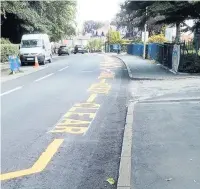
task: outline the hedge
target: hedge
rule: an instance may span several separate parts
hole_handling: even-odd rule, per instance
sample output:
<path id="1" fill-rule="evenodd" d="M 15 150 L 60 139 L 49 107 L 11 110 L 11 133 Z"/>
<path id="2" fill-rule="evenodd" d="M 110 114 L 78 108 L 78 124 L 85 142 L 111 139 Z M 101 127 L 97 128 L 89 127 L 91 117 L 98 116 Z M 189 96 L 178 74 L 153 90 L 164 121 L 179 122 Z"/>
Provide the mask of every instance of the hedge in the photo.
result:
<path id="1" fill-rule="evenodd" d="M 181 60 L 179 66 L 179 72 L 194 73 L 200 73 L 200 56 L 196 56 L 195 54 L 190 54 L 186 55 L 182 55 Z"/>
<path id="2" fill-rule="evenodd" d="M 167 42 L 167 40 L 163 34 L 157 34 L 159 35 L 154 35 L 150 37 L 149 36 L 148 42 L 151 43 L 162 43 Z"/>
<path id="3" fill-rule="evenodd" d="M 2 44 L 10 44 L 12 43 L 8 40 L 10 39 L 4 38 L 0 38 L 1 45 Z"/>
<path id="4" fill-rule="evenodd" d="M 17 44 L 1 44 L 1 62 L 3 63 L 8 61 L 8 56 L 11 55 L 19 55 L 19 45 Z"/>

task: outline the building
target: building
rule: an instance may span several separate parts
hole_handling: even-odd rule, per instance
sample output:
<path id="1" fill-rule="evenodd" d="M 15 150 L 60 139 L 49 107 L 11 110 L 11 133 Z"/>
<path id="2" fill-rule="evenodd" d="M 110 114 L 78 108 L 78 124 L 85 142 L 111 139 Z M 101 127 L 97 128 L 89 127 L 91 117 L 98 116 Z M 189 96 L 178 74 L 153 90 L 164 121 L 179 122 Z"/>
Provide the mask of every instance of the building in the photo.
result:
<path id="1" fill-rule="evenodd" d="M 168 26 L 165 30 L 165 35 L 166 39 L 170 42 L 173 42 L 175 40 L 176 34 L 176 27 L 172 26 Z M 181 41 L 187 41 L 185 42 L 193 40 L 194 37 L 194 33 L 192 31 L 189 31 L 185 32 L 181 32 Z M 186 20 L 185 23 L 190 27 L 194 26 L 194 20 Z M 183 29 L 185 29 L 185 27 L 180 28 Z"/>

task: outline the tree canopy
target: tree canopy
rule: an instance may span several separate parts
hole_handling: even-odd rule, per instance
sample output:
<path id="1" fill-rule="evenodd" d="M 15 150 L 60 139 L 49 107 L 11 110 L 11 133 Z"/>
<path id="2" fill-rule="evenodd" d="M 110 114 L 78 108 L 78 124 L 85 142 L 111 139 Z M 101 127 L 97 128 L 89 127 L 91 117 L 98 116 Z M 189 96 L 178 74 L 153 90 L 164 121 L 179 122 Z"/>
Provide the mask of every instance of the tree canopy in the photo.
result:
<path id="1" fill-rule="evenodd" d="M 128 32 L 133 30 L 135 28 L 139 28 L 141 31 L 144 27 L 145 23 L 147 23 L 147 28 L 151 36 L 152 35 L 160 33 L 161 33 L 162 29 L 165 24 L 174 24 L 178 27 L 179 27 L 177 34 L 177 36 L 180 28 L 180 24 L 184 23 L 185 20 L 190 19 L 195 19 L 196 23 L 200 20 L 200 1 L 126 1 L 121 5 L 121 9 L 117 16 L 116 15 L 116 20 L 118 27 L 126 28 Z"/>
<path id="2" fill-rule="evenodd" d="M 53 41 L 57 41 L 68 35 L 72 35 L 75 34 L 75 25 L 76 1 L 52 1 L 5 1 L 1 2 L 1 21 L 2 37 L 8 38 L 15 43 L 19 43 L 22 35 L 25 33 L 40 33 L 38 32 L 48 33 Z"/>
<path id="3" fill-rule="evenodd" d="M 87 48 L 91 50 L 89 51 L 100 51 L 101 50 L 104 43 L 103 42 L 101 39 L 91 39 L 88 43 Z"/>
<path id="4" fill-rule="evenodd" d="M 107 41 L 108 39 L 109 44 L 116 44 L 121 43 L 122 39 L 121 40 L 120 32 L 119 31 L 115 31 L 111 29 L 108 31 L 107 37 Z"/>
<path id="5" fill-rule="evenodd" d="M 90 33 L 94 35 L 96 30 L 98 30 L 100 28 L 104 25 L 102 22 L 91 20 L 87 20 L 89 21 L 85 21 L 83 25 L 83 34 Z"/>

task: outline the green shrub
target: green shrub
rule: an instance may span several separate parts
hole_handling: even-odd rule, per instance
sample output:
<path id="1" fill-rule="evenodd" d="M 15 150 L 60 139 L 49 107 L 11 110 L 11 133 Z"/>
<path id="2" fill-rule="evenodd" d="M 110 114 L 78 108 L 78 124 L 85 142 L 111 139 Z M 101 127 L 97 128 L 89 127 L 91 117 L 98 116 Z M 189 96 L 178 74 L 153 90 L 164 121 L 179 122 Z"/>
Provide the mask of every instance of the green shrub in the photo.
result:
<path id="1" fill-rule="evenodd" d="M 1 62 L 3 63 L 8 61 L 8 56 L 11 55 L 18 55 L 19 53 L 19 45 L 17 44 L 1 44 Z"/>
<path id="2" fill-rule="evenodd" d="M 157 34 L 159 35 L 154 35 L 150 37 L 149 36 L 148 42 L 151 43 L 162 43 L 167 42 L 167 40 L 163 34 Z"/>
<path id="3" fill-rule="evenodd" d="M 181 60 L 179 66 L 179 72 L 194 73 L 200 73 L 200 56 L 198 56 L 196 57 L 195 55 L 187 54 L 189 55 L 185 55 L 181 57 Z"/>
<path id="4" fill-rule="evenodd" d="M 143 43 L 141 39 L 137 38 L 138 39 L 134 39 L 130 42 L 133 43 Z"/>
<path id="5" fill-rule="evenodd" d="M 11 44 L 11 41 L 10 43 L 9 39 L 4 38 L 0 38 L 1 44 Z"/>

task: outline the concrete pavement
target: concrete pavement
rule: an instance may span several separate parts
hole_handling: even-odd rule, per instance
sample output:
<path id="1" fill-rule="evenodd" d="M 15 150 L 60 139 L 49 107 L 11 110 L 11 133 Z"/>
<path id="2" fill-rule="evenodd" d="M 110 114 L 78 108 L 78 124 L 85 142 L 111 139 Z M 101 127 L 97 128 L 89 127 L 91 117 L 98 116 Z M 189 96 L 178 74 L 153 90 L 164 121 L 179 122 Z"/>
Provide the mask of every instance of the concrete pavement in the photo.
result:
<path id="1" fill-rule="evenodd" d="M 193 98 L 193 94 L 190 94 L 190 99 L 186 100 L 182 99 L 182 95 L 179 93 L 172 94 L 170 94 L 171 98 L 170 100 L 164 96 L 158 99 L 142 101 L 136 104 L 134 111 L 132 151 L 132 181 L 131 185 L 136 189 L 144 188 L 155 189 L 163 188 L 170 189 L 184 189 L 189 188 L 198 189 L 200 185 L 199 174 L 200 161 L 198 157 L 200 156 L 199 146 L 200 142 L 199 135 L 200 129 L 199 125 L 200 119 L 199 115 L 200 109 L 200 99 Z M 173 99 L 172 95 L 177 96 Z M 180 99 L 177 99 L 178 95 Z"/>
<path id="2" fill-rule="evenodd" d="M 126 54 L 122 55 L 118 54 L 120 55 L 113 55 L 115 56 L 122 60 L 126 65 L 128 70 L 129 76 L 132 79 L 143 79 L 147 80 L 168 78 L 169 77 L 175 76 L 175 75 L 167 70 L 163 69 L 159 64 L 152 63 L 154 62 L 150 60 L 145 60 L 140 57 L 129 55 Z"/>
<path id="3" fill-rule="evenodd" d="M 163 65 L 155 63 L 155 61 L 146 59 L 144 60 L 143 58 L 131 55 L 125 54 L 112 54 L 112 56 L 116 57 L 123 61 L 126 65 L 128 70 L 129 76 L 131 79 L 138 80 L 151 80 L 155 79 L 157 80 L 161 80 L 169 78 L 169 79 L 173 77 L 178 78 L 183 78 L 196 77 L 200 76 L 199 74 L 178 73 L 175 74 L 172 70 L 166 69 Z"/>
<path id="4" fill-rule="evenodd" d="M 154 65 L 149 62 L 145 62 L 139 58 L 128 56 L 123 56 L 123 60 L 126 65 L 130 65 L 129 74 L 131 73 L 133 80 L 129 84 L 129 89 L 131 96 L 128 114 L 127 113 L 125 132 L 132 130 L 132 134 L 127 135 L 127 139 L 124 138 L 122 150 L 127 151 L 132 145 L 131 155 L 126 156 L 126 162 L 122 162 L 120 166 L 120 177 L 123 178 L 118 180 L 118 188 L 135 189 L 185 189 L 187 188 L 198 189 L 200 185 L 199 175 L 200 161 L 199 159 L 200 153 L 199 147 L 200 141 L 199 135 L 200 131 L 200 119 L 199 115 L 200 109 L 200 77 L 190 77 L 173 75 L 165 70 Z M 123 159 L 123 151 L 122 156 Z"/>
<path id="5" fill-rule="evenodd" d="M 2 103 L 2 131 L 1 160 L 2 166 L 1 185 L 2 189 L 21 188 L 19 189 L 38 188 L 48 188 L 52 189 L 57 188 L 70 189 L 85 188 L 89 189 L 100 188 L 116 188 L 116 184 L 111 185 L 106 181 L 110 176 L 117 182 L 121 149 L 126 114 L 127 92 L 127 80 L 128 82 L 127 70 L 119 60 L 100 55 L 83 54 L 85 55 L 74 55 L 63 57 L 42 70 L 19 78 L 2 83 L 1 99 Z"/>

